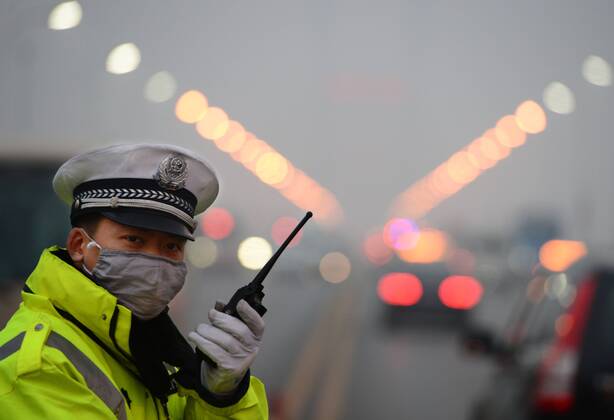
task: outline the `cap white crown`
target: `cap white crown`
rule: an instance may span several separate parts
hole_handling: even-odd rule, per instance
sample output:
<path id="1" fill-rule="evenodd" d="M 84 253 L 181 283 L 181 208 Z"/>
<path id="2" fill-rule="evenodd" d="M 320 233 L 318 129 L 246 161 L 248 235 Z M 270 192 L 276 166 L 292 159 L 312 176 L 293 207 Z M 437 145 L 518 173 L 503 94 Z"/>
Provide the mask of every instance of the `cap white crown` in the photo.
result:
<path id="1" fill-rule="evenodd" d="M 219 184 L 216 174 L 207 162 L 189 150 L 169 144 L 120 144 L 98 149 L 78 155 L 70 159 L 59 168 L 53 179 L 53 186 L 54 190 L 61 200 L 70 205 L 74 202 L 73 191 L 80 185 L 88 181 L 132 178 L 136 179 L 157 180 L 161 188 L 171 191 L 180 188 L 184 188 L 194 195 L 197 201 L 194 212 L 194 216 L 206 210 L 213 202 L 217 196 L 219 189 Z M 164 169 L 175 163 L 171 160 L 178 157 L 183 162 L 184 168 L 179 162 L 179 168 L 173 173 L 174 166 L 169 172 Z"/>

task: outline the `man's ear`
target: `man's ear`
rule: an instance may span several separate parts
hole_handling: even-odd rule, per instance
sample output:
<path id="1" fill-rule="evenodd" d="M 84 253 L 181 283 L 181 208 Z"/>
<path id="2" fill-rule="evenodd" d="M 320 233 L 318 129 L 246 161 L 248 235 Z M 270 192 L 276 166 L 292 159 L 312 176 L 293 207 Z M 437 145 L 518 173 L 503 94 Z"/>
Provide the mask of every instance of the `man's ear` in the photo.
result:
<path id="1" fill-rule="evenodd" d="M 88 241 L 90 240 L 86 239 L 83 233 L 80 229 L 76 228 L 72 228 L 69 233 L 67 239 L 66 244 L 66 248 L 73 262 L 79 265 L 83 263 L 84 259 L 84 251 Z"/>

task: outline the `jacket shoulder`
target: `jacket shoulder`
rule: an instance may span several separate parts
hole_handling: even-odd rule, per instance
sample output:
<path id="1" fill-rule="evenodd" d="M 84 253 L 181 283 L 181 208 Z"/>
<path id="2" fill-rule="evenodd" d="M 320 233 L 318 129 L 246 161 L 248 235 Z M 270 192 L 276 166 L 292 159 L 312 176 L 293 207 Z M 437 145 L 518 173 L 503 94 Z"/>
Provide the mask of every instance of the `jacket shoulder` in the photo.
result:
<path id="1" fill-rule="evenodd" d="M 2 413 L 10 418 L 38 418 L 42 412 L 54 418 L 69 418 L 77 412 L 87 418 L 126 418 L 125 407 L 122 396 L 101 373 L 96 377 L 95 365 L 67 339 L 52 330 L 48 322 L 38 320 L 24 330 L 16 332 L 13 327 L 0 331 L 0 406 Z"/>
<path id="2" fill-rule="evenodd" d="M 66 374 L 81 382 L 80 376 L 65 353 L 76 348 L 70 342 L 52 328 L 53 322 L 44 315 L 24 314 L 23 307 L 13 316 L 5 328 L 0 333 L 0 395 L 11 391 L 16 380 L 21 377 L 38 371 L 44 367 L 52 365 L 60 373 Z"/>
<path id="3" fill-rule="evenodd" d="M 15 381 L 21 376 L 37 371 L 41 368 L 43 360 L 42 355 L 44 347 L 51 330 L 48 322 L 40 321 L 32 322 L 25 326 L 23 322 L 16 322 L 14 316 L 5 329 L 0 332 L 0 395 L 10 391 Z"/>

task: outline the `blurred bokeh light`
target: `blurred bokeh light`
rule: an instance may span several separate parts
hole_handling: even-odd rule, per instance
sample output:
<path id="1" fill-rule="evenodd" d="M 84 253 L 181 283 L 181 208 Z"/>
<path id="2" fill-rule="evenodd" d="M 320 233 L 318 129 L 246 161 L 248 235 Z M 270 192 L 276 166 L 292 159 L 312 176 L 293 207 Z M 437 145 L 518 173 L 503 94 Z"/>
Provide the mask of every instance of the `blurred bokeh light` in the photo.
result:
<path id="1" fill-rule="evenodd" d="M 497 137 L 496 130 L 491 128 L 484 133 L 482 137 L 483 153 L 489 158 L 498 161 L 506 158 L 511 154 L 510 147 L 499 141 Z"/>
<path id="2" fill-rule="evenodd" d="M 188 241 L 186 245 L 186 258 L 192 266 L 203 269 L 208 267 L 214 264 L 218 255 L 218 249 L 216 243 L 209 238 L 202 236 L 196 237 L 194 241 Z"/>
<path id="3" fill-rule="evenodd" d="M 148 101 L 156 103 L 162 103 L 168 101 L 175 95 L 177 88 L 177 83 L 172 74 L 167 71 L 161 71 L 152 75 L 145 84 L 144 91 L 144 96 Z"/>
<path id="4" fill-rule="evenodd" d="M 611 66 L 604 58 L 594 55 L 590 55 L 583 61 L 582 72 L 583 76 L 586 81 L 594 85 L 602 87 L 609 86 L 612 84 L 612 70 Z"/>
<path id="5" fill-rule="evenodd" d="M 58 4 L 53 8 L 48 17 L 48 27 L 53 30 L 61 30 L 70 29 L 78 26 L 82 18 L 82 6 L 76 1 L 66 1 Z"/>
<path id="6" fill-rule="evenodd" d="M 345 281 L 349 276 L 351 272 L 351 264 L 348 258 L 342 252 L 330 252 L 322 257 L 319 265 L 319 269 L 323 279 L 331 283 L 339 283 Z"/>
<path id="7" fill-rule="evenodd" d="M 235 226 L 235 221 L 233 215 L 226 209 L 217 207 L 208 209 L 200 218 L 200 226 L 203 233 L 214 240 L 219 240 L 227 238 L 232 233 Z"/>
<path id="8" fill-rule="evenodd" d="M 288 164 L 285 158 L 278 153 L 274 152 L 266 152 L 259 157 L 256 163 L 255 173 L 263 183 L 270 185 L 280 184 L 285 178 L 288 173 Z"/>
<path id="9" fill-rule="evenodd" d="M 248 164 L 249 165 L 264 151 L 265 147 L 264 141 L 259 140 L 254 134 L 247 132 L 245 140 L 240 148 L 235 152 L 232 155 L 233 158 L 238 161 L 245 166 L 249 168 Z"/>
<path id="10" fill-rule="evenodd" d="M 542 245 L 539 252 L 539 259 L 541 264 L 550 271 L 559 272 L 567 270 L 569 267 L 587 254 L 587 249 L 585 244 L 579 241 L 563 240 L 551 240 Z"/>
<path id="11" fill-rule="evenodd" d="M 401 218 L 393 218 L 386 223 L 382 233 L 385 244 L 389 247 L 396 250 L 405 250 L 413 248 L 416 244 L 420 235 L 419 230 L 415 223 L 409 219 Z"/>
<path id="12" fill-rule="evenodd" d="M 446 171 L 453 182 L 459 185 L 464 185 L 474 180 L 480 174 L 480 169 L 471 158 L 469 153 L 465 150 L 461 150 L 450 157 L 446 164 Z"/>
<path id="13" fill-rule="evenodd" d="M 378 283 L 377 290 L 378 295 L 383 302 L 393 306 L 412 306 L 419 302 L 423 294 L 423 287 L 419 278 L 413 274 L 397 272 L 392 272 L 381 277 Z"/>
<path id="14" fill-rule="evenodd" d="M 530 134 L 536 134 L 545 130 L 547 123 L 545 112 L 539 104 L 531 100 L 527 100 L 520 104 L 516 110 L 515 114 L 517 123 L 522 130 Z"/>
<path id="15" fill-rule="evenodd" d="M 482 142 L 481 137 L 472 142 L 467 148 L 467 152 L 469 153 L 469 159 L 481 170 L 485 170 L 490 168 L 496 165 L 496 160 L 490 158 L 482 152 L 481 145 Z"/>
<path id="16" fill-rule="evenodd" d="M 433 229 L 421 229 L 417 242 L 413 248 L 401 250 L 397 250 L 397 254 L 399 258 L 406 262 L 411 263 L 429 264 L 443 260 L 448 250 L 449 243 L 447 235 L 441 231 Z"/>
<path id="17" fill-rule="evenodd" d="M 175 110 L 176 117 L 182 122 L 190 124 L 200 121 L 204 116 L 208 108 L 208 101 L 204 94 L 196 90 L 189 90 L 180 96 L 176 103 Z"/>
<path id="18" fill-rule="evenodd" d="M 237 254 L 239 261 L 243 267 L 253 270 L 257 270 L 263 267 L 272 255 L 272 247 L 266 239 L 259 237 L 249 237 L 240 243 Z"/>
<path id="19" fill-rule="evenodd" d="M 133 43 L 123 43 L 113 48 L 109 53 L 106 60 L 106 68 L 107 72 L 120 75 L 131 72 L 137 69 L 141 60 L 141 55 L 137 46 Z"/>
<path id="20" fill-rule="evenodd" d="M 196 131 L 204 138 L 210 140 L 216 140 L 222 138 L 227 132 L 229 128 L 229 121 L 228 116 L 224 110 L 218 107 L 209 107 L 206 111 L 201 119 L 196 122 Z"/>
<path id="21" fill-rule="evenodd" d="M 543 102 L 550 111 L 560 114 L 571 114 L 575 109 L 575 98 L 573 92 L 563 83 L 555 81 L 547 85 L 543 93 Z"/>
<path id="22" fill-rule="evenodd" d="M 232 154 L 240 150 L 245 143 L 247 138 L 245 130 L 243 126 L 238 122 L 230 119 L 226 133 L 221 137 L 214 140 L 215 144 L 221 151 Z"/>
<path id="23" fill-rule="evenodd" d="M 518 125 L 516 117 L 512 115 L 507 115 L 499 120 L 496 125 L 495 130 L 496 137 L 503 146 L 510 148 L 518 147 L 524 144 L 526 140 L 526 134 Z"/>
<path id="24" fill-rule="evenodd" d="M 438 291 L 438 295 L 442 303 L 446 306 L 453 309 L 471 309 L 480 302 L 483 292 L 483 288 L 480 282 L 473 277 L 467 276 L 453 275 L 443 280 L 440 285 Z"/>

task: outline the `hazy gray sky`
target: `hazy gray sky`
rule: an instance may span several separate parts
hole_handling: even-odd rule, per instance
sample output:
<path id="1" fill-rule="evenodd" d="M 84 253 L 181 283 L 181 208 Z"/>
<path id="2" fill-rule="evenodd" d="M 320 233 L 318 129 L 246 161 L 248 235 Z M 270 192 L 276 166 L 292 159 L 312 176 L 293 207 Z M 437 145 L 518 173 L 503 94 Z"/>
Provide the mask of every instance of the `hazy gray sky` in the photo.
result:
<path id="1" fill-rule="evenodd" d="M 60 159 L 106 143 L 149 139 L 171 142 L 199 151 L 218 169 L 223 187 L 218 204 L 245 211 L 251 224 L 267 226 L 279 215 L 302 213 L 280 196 L 173 116 L 174 100 L 154 105 L 143 98 L 143 86 L 153 73 L 166 69 L 176 77 L 180 92 L 193 88 L 204 91 L 212 105 L 219 106 L 335 194 L 347 214 L 344 230 L 360 234 L 384 221 L 387 209 L 396 195 L 497 122 L 525 99 L 541 100 L 544 87 L 553 80 L 565 83 L 575 93 L 576 111 L 567 116 L 548 112 L 549 126 L 544 133 L 529 137 L 527 144 L 426 217 L 432 224 L 464 226 L 477 231 L 507 230 L 527 209 L 549 210 L 565 224 L 566 235 L 606 242 L 614 229 L 611 167 L 614 88 L 589 85 L 580 74 L 583 60 L 592 53 L 614 64 L 614 1 L 408 1 L 398 0 L 276 1 L 83 1 L 82 25 L 68 31 L 50 31 L 45 24 L 55 1 L 4 0 L 0 4 L 0 153 L 4 156 L 54 157 Z M 117 76 L 105 72 L 104 63 L 109 50 L 124 41 L 139 45 L 143 60 L 136 72 Z"/>

